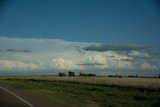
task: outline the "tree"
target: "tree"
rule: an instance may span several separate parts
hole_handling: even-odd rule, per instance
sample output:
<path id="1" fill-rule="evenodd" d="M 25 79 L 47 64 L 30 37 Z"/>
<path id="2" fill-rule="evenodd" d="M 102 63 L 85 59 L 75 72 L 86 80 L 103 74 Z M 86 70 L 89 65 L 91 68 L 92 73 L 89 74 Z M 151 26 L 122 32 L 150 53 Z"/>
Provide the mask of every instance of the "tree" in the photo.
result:
<path id="1" fill-rule="evenodd" d="M 88 73 L 90 74 L 80 73 L 79 72 L 79 76 L 87 77 L 91 77 L 96 76 L 96 74 Z"/>
<path id="2" fill-rule="evenodd" d="M 68 76 L 75 76 L 75 73 L 70 71 L 68 71 Z"/>
<path id="3" fill-rule="evenodd" d="M 61 73 L 61 72 L 57 74 L 60 76 L 66 76 L 66 74 L 65 73 Z"/>
<path id="4" fill-rule="evenodd" d="M 112 75 L 108 75 L 108 77 L 115 77 Z"/>

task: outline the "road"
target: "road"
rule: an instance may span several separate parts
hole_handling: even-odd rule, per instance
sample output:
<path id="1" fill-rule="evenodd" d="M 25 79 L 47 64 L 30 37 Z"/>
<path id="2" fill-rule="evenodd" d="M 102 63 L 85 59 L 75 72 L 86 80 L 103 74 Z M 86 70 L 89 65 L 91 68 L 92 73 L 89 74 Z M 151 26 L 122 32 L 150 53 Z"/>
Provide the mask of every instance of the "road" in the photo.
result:
<path id="1" fill-rule="evenodd" d="M 34 107 L 34 106 L 19 96 L 12 92 L 8 90 L 3 87 L 0 86 L 0 107 Z"/>

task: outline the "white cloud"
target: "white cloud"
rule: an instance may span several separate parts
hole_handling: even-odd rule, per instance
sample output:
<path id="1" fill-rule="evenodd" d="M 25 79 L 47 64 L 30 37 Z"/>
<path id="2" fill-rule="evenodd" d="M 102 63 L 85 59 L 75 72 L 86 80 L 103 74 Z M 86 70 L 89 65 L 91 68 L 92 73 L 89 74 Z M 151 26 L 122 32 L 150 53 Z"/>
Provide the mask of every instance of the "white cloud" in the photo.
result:
<path id="1" fill-rule="evenodd" d="M 21 62 L 17 62 L 4 60 L 0 60 L 0 70 L 35 70 L 40 68 L 35 64 L 29 64 Z"/>
<path id="2" fill-rule="evenodd" d="M 77 65 L 75 61 L 62 58 L 54 58 L 56 59 L 52 59 L 51 63 L 50 61 L 51 67 L 58 69 L 84 69 L 82 67 Z"/>
<path id="3" fill-rule="evenodd" d="M 129 55 L 129 56 L 136 57 L 147 57 L 145 58 L 151 57 L 146 53 L 145 53 L 138 51 L 134 50 L 130 52 Z"/>
<path id="4" fill-rule="evenodd" d="M 158 67 L 155 65 L 145 62 L 146 63 L 142 63 L 141 66 L 143 70 L 158 70 Z"/>
<path id="5" fill-rule="evenodd" d="M 93 64 L 95 67 L 103 69 L 105 68 L 120 69 L 130 69 L 132 65 L 133 64 L 129 61 L 133 59 L 131 57 L 127 57 L 126 55 L 119 54 L 115 52 L 111 51 L 101 52 L 96 52 L 88 51 L 83 55 L 85 56 L 85 60 L 80 63 L 85 64 L 86 62 L 87 66 L 89 64 Z"/>
<path id="6" fill-rule="evenodd" d="M 0 70 L 7 69 L 33 70 L 34 69 L 75 69 L 79 70 L 100 69 L 105 69 L 105 68 L 122 70 L 126 69 L 130 70 L 131 69 L 137 69 L 137 68 L 136 64 L 141 65 L 140 69 L 159 69 L 159 67 L 155 66 L 152 64 L 143 64 L 143 62 L 139 62 L 145 57 L 150 57 L 148 54 L 143 52 L 134 50 L 132 51 L 128 54 L 126 54 L 125 50 L 124 52 L 110 51 L 90 51 L 84 50 L 85 47 L 90 46 L 94 44 L 100 44 L 98 43 L 93 43 L 75 42 L 71 42 L 62 40 L 54 39 L 35 39 L 13 38 L 7 38 L 3 37 L 5 38 L 0 38 Z M 15 50 L 13 51 L 7 51 L 8 49 L 11 50 Z M 24 51 L 29 50 L 29 53 Z M 143 61 L 145 60 L 144 58 Z"/>

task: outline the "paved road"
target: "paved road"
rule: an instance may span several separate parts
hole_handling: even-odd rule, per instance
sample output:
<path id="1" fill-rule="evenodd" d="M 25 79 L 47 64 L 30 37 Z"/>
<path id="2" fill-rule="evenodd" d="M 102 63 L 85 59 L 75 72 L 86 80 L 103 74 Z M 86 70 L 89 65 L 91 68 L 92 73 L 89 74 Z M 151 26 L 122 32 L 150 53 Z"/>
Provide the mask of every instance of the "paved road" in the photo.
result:
<path id="1" fill-rule="evenodd" d="M 25 100 L 19 96 L 4 88 L 0 86 L 0 107 L 33 107 L 33 105 L 29 103 Z"/>

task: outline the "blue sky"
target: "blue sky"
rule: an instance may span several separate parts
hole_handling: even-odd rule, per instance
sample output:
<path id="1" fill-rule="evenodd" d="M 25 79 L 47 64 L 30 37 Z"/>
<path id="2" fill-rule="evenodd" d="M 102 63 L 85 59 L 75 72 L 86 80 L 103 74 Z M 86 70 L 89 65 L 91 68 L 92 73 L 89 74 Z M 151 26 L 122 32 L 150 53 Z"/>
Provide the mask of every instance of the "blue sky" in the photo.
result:
<path id="1" fill-rule="evenodd" d="M 67 70 L 95 72 L 102 75 L 121 73 L 121 71 L 127 71 L 127 74 L 132 74 L 134 70 L 137 72 L 133 74 L 155 75 L 154 76 L 160 75 L 160 24 L 160 2 L 157 0 L 2 0 L 0 3 L 0 71 L 4 72 L 5 71 L 41 71 L 54 70 Z"/>
<path id="2" fill-rule="evenodd" d="M 36 38 L 44 38 L 63 39 L 73 41 L 93 42 L 114 43 L 143 43 L 148 44 L 155 45 L 159 44 L 160 34 L 160 6 L 158 0 L 6 0 L 6 2 L 3 2 L 3 6 L 0 12 L 0 36 L 13 37 Z"/>

